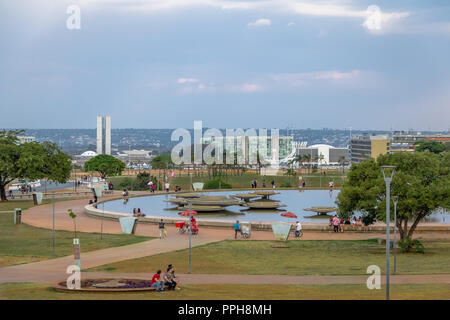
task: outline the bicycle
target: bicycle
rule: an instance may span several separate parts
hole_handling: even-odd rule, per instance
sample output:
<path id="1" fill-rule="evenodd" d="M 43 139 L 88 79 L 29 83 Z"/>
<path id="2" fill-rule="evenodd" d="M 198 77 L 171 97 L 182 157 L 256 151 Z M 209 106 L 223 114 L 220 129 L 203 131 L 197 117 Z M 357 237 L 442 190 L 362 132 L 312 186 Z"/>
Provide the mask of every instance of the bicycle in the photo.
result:
<path id="1" fill-rule="evenodd" d="M 297 230 L 294 232 L 295 238 L 301 238 L 303 235 L 303 231 L 301 230 Z"/>

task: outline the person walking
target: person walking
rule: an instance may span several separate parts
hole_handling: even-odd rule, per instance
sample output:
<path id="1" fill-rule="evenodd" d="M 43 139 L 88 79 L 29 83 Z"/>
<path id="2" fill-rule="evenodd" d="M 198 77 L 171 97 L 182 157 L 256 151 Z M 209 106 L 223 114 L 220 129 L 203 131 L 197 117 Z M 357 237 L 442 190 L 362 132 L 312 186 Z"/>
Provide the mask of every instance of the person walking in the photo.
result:
<path id="1" fill-rule="evenodd" d="M 149 186 L 149 191 L 152 192 L 153 192 L 153 181 L 149 181 L 147 185 Z"/>
<path id="2" fill-rule="evenodd" d="M 169 192 L 170 186 L 169 182 L 166 182 L 165 184 L 165 188 L 166 192 Z"/>
<path id="3" fill-rule="evenodd" d="M 237 238 L 237 236 L 238 232 L 242 232 L 241 231 L 240 225 L 238 220 L 237 219 L 234 225 L 235 237 L 236 240 Z"/>
<path id="4" fill-rule="evenodd" d="M 163 219 L 161 219 L 159 223 L 160 239 L 164 239 L 166 237 L 167 233 L 165 229 L 165 225 L 163 221 Z"/>
<path id="5" fill-rule="evenodd" d="M 275 184 L 274 180 L 271 181 L 272 189 L 275 189 Z"/>
<path id="6" fill-rule="evenodd" d="M 336 233 L 339 232 L 339 227 L 340 221 L 338 217 L 336 216 L 334 216 L 333 221 L 334 232 Z"/>

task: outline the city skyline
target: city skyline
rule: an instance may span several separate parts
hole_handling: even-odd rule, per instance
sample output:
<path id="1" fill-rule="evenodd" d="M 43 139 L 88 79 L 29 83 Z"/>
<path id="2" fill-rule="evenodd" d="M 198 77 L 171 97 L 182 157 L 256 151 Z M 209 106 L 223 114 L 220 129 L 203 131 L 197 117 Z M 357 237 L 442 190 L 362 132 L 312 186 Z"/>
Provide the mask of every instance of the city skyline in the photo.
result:
<path id="1" fill-rule="evenodd" d="M 450 54 L 450 5 L 444 1 L 398 1 L 320 1 L 301 0 L 289 1 L 266 0 L 260 1 L 178 0 L 167 2 L 160 0 L 106 2 L 97 0 L 76 1 L 81 13 L 81 30 L 69 30 L 66 26 L 70 1 L 41 1 L 37 3 L 25 0 L 18 2 L 1 2 L 0 7 L 0 38 L 3 44 L 0 56 L 1 128 L 93 128 L 95 124 L 91 119 L 98 114 L 108 114 L 115 119 L 114 128 L 191 128 L 194 120 L 203 120 L 208 127 L 225 128 L 349 128 L 360 130 L 448 130 L 450 115 L 450 63 L 447 58 Z M 381 28 L 371 28 L 367 9 L 374 4 L 381 9 Z"/>

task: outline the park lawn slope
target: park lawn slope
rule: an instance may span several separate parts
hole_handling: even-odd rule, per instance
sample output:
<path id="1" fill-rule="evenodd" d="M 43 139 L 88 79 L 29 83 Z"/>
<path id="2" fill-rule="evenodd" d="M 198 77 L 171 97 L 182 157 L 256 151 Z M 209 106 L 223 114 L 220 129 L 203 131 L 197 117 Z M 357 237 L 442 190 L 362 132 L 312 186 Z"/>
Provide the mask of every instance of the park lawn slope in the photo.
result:
<path id="1" fill-rule="evenodd" d="M 14 211 L 15 208 L 19 208 L 23 211 L 30 208 L 34 206 L 34 204 L 32 200 L 15 200 L 13 201 L 8 201 L 0 202 L 0 212 L 13 211 Z M 75 198 L 56 198 L 55 201 L 56 202 L 72 200 Z M 42 201 L 42 205 L 46 204 L 50 204 L 52 200 L 50 199 L 43 199 Z"/>
<path id="2" fill-rule="evenodd" d="M 224 284 L 206 285 L 182 285 L 181 290 L 169 291 L 162 293 L 151 292 L 129 293 L 85 293 L 59 292 L 45 284 L 33 283 L 2 283 L 0 287 L 0 299 L 61 300 L 87 300 L 102 299 L 111 300 L 115 299 L 120 300 L 130 299 L 137 300 L 164 300 L 226 300 L 230 299 L 239 300 L 333 300 L 356 299 L 360 300 L 385 299 L 385 290 L 368 290 L 366 285 L 228 285 Z M 408 285 L 390 285 L 390 299 L 410 299 L 427 300 L 450 299 L 450 284 L 410 284 Z"/>
<path id="3" fill-rule="evenodd" d="M 228 240 L 192 248 L 192 272 L 200 274 L 256 274 L 305 275 L 366 275 L 367 266 L 378 265 L 384 274 L 386 260 L 385 255 L 385 245 L 379 244 L 374 240 L 295 240 L 287 242 L 288 248 L 273 248 L 272 245 L 281 243 L 273 241 L 237 241 Z M 450 240 L 423 240 L 426 250 L 425 254 L 415 253 L 402 253 L 398 249 L 397 262 L 397 274 L 443 274 L 450 273 Z M 141 258 L 123 261 L 93 268 L 87 271 L 102 271 L 128 273 L 150 273 L 170 264 L 175 265 L 177 272 L 184 273 L 188 272 L 188 249 Z M 391 268 L 393 263 L 391 255 Z"/>
<path id="4" fill-rule="evenodd" d="M 39 228 L 24 224 L 14 225 L 14 220 L 13 213 L 0 212 L 0 267 L 11 265 L 34 262 L 73 254 L 73 243 L 74 233 L 69 231 L 55 231 L 55 256 L 52 255 L 52 231 L 47 229 Z M 101 241 L 99 233 L 87 233 L 77 232 L 77 236 L 80 240 L 81 252 L 85 252 L 112 247 L 117 247 L 136 243 L 148 240 L 151 238 L 140 236 L 121 234 L 104 234 Z"/>

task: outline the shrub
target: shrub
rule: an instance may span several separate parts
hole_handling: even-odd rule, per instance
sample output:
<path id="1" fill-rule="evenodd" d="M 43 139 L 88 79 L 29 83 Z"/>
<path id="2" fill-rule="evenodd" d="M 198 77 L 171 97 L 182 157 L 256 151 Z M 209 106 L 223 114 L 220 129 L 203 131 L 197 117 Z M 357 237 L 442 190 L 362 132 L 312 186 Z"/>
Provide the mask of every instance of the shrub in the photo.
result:
<path id="1" fill-rule="evenodd" d="M 361 216 L 362 223 L 366 226 L 368 226 L 374 223 L 375 221 L 375 217 L 373 215 L 367 214 L 365 214 Z"/>
<path id="2" fill-rule="evenodd" d="M 232 187 L 231 185 L 225 182 L 220 179 L 213 179 L 215 180 L 210 180 L 204 184 L 204 189 L 219 189 L 219 187 L 223 189 L 231 189 Z"/>
<path id="3" fill-rule="evenodd" d="M 292 186 L 293 185 L 289 182 L 285 182 L 281 184 L 280 187 L 283 188 L 291 188 Z"/>
<path id="4" fill-rule="evenodd" d="M 141 190 L 145 190 L 148 188 L 147 184 L 151 179 L 151 177 L 149 173 L 145 172 L 141 173 L 138 173 L 136 177 L 136 183 L 137 187 Z"/>
<path id="5" fill-rule="evenodd" d="M 398 243 L 403 253 L 405 253 L 409 252 L 414 248 L 416 253 L 425 253 L 425 249 L 423 245 L 419 240 L 415 239 L 414 240 L 409 237 L 404 240 L 400 240 Z"/>

